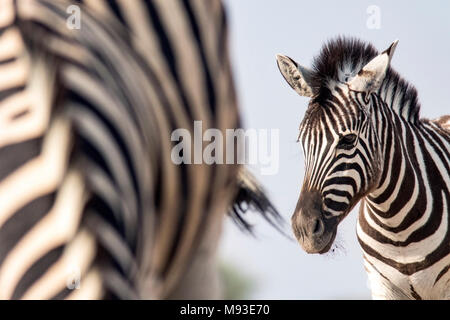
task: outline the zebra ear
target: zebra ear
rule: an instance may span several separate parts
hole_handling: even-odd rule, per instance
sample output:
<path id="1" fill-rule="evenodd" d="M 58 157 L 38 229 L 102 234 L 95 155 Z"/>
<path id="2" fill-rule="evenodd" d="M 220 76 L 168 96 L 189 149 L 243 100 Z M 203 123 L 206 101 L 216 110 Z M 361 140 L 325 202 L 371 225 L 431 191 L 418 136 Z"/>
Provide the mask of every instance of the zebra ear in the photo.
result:
<path id="1" fill-rule="evenodd" d="M 312 97 L 313 93 L 312 87 L 310 86 L 312 71 L 302 66 L 297 63 L 292 59 L 288 57 L 283 55 L 277 54 L 276 56 L 278 67 L 281 73 L 290 86 L 301 96 Z"/>
<path id="2" fill-rule="evenodd" d="M 350 89 L 357 91 L 368 92 L 376 91 L 380 86 L 385 76 L 387 70 L 389 66 L 396 47 L 398 42 L 398 39 L 392 43 L 390 47 L 374 58 L 361 69 L 357 75 L 353 79 L 349 81 L 349 85 Z"/>

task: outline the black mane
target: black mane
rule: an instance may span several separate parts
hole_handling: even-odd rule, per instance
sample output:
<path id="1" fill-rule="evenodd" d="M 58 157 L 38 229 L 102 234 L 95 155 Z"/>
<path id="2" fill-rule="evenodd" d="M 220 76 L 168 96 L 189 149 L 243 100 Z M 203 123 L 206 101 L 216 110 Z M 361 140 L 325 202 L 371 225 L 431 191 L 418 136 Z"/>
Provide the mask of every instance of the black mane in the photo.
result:
<path id="1" fill-rule="evenodd" d="M 342 37 L 340 36 L 329 41 L 323 46 L 318 55 L 314 58 L 312 68 L 313 73 L 311 79 L 311 85 L 315 94 L 314 100 L 319 103 L 331 97 L 331 92 L 329 86 L 330 82 L 346 82 L 346 78 L 355 76 L 360 70 L 365 65 L 372 59 L 379 54 L 378 50 L 371 44 L 355 38 Z M 420 107 L 418 100 L 417 90 L 390 67 L 382 84 L 379 91 L 380 95 L 384 98 L 383 94 L 388 87 L 393 88 L 393 95 L 387 98 L 386 103 L 402 115 L 405 107 L 409 109 L 407 113 L 408 120 L 417 121 Z M 399 102 L 397 106 L 392 104 L 395 96 Z"/>

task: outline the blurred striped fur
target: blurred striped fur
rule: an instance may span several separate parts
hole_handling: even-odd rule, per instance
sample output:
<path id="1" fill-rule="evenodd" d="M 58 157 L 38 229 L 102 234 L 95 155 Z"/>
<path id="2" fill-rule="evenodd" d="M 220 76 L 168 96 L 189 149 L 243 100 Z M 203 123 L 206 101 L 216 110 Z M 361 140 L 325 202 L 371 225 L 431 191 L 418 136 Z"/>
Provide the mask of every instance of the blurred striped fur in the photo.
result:
<path id="1" fill-rule="evenodd" d="M 203 130 L 210 128 L 226 129 L 240 127 L 228 55 L 226 17 L 220 1 L 176 0 L 137 1 L 0 0 L 0 299 L 34 299 L 163 298 L 170 297 L 209 231 L 220 228 L 223 214 L 240 188 L 237 165 L 174 165 L 171 160 L 171 132 L 178 127 L 192 131 L 194 120 L 203 120 Z M 66 27 L 67 9 L 72 3 L 81 7 L 81 29 L 72 30 Z M 70 290 L 71 268 L 80 273 L 82 286 L 76 290 Z M 268 201 L 260 211 L 277 215 Z M 238 201 L 253 202 L 248 196 Z"/>

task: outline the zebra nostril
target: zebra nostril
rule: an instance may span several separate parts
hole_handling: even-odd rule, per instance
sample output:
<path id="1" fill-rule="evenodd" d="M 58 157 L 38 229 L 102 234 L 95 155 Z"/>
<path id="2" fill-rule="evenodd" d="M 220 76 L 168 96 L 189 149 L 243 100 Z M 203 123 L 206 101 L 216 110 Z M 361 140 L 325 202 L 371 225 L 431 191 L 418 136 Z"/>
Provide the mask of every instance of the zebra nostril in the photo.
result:
<path id="1" fill-rule="evenodd" d="M 323 229 L 323 224 L 321 220 L 320 219 L 316 219 L 314 223 L 313 234 L 316 235 L 320 235 L 322 233 Z"/>

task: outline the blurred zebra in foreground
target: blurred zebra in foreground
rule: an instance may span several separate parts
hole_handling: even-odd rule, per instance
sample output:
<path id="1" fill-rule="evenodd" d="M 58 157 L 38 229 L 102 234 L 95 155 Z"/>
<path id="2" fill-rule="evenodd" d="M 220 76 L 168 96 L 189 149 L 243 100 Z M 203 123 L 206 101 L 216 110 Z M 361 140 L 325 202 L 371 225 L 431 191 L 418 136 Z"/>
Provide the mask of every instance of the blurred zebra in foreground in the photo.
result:
<path id="1" fill-rule="evenodd" d="M 224 214 L 228 208 L 236 220 L 248 227 L 241 215 L 249 207 L 257 208 L 268 220 L 278 219 L 277 213 L 260 189 L 236 164 L 215 164 L 175 165 L 171 159 L 171 132 L 179 127 L 193 132 L 194 120 L 202 120 L 203 129 L 239 128 L 239 119 L 228 55 L 226 16 L 220 1 L 176 0 L 132 1 L 0 0 L 0 298 L 4 299 L 193 298 L 218 298 L 214 264 L 216 246 Z M 80 28 L 68 28 L 69 8 L 80 9 Z M 199 274 L 204 285 L 196 291 L 189 286 Z"/>
<path id="2" fill-rule="evenodd" d="M 365 267 L 368 273 L 374 298 L 391 299 L 450 299 L 450 206 L 450 117 L 446 116 L 434 121 L 419 118 L 419 105 L 415 89 L 389 67 L 397 42 L 393 43 L 387 50 L 379 54 L 372 45 L 354 39 L 338 38 L 325 45 L 310 70 L 281 55 L 277 57 L 279 69 L 291 87 L 302 96 L 310 97 L 309 106 L 300 127 L 299 140 L 302 144 L 305 157 L 305 176 L 301 194 L 292 219 L 293 230 L 302 247 L 309 253 L 326 253 L 331 247 L 335 238 L 338 225 L 358 202 L 362 199 L 357 229 L 358 238 L 364 252 Z"/>

